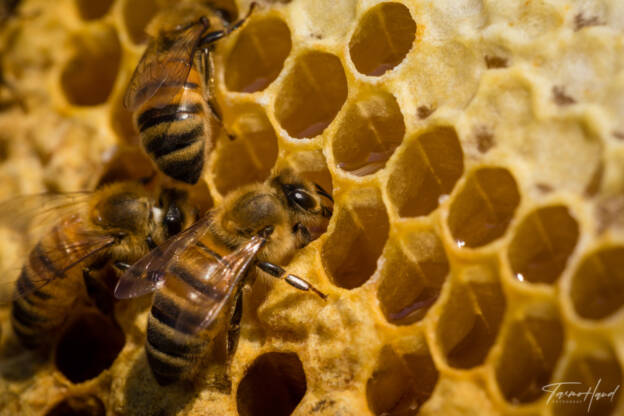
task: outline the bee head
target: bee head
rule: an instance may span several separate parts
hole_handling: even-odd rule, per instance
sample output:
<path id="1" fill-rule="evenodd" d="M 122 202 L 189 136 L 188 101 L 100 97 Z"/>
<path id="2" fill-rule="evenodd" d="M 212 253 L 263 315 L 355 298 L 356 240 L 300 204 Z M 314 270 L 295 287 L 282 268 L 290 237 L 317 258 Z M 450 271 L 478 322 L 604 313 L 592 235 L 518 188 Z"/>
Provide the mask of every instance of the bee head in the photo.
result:
<path id="1" fill-rule="evenodd" d="M 151 215 L 151 205 L 150 198 L 143 192 L 138 192 L 134 189 L 120 189 L 116 192 L 111 192 L 96 203 L 92 212 L 92 217 L 95 224 L 113 233 L 130 234 L 147 234 L 149 227 L 149 219 Z"/>
<path id="2" fill-rule="evenodd" d="M 318 185 L 304 179 L 291 170 L 286 169 L 269 181 L 271 185 L 289 212 L 292 229 L 298 240 L 298 247 L 303 247 L 326 231 L 332 213 L 333 201 L 331 195 Z"/>
<path id="3" fill-rule="evenodd" d="M 231 233 L 238 234 L 247 238 L 252 237 L 268 227 L 283 223 L 287 220 L 281 207 L 280 201 L 270 192 L 262 186 L 256 186 L 252 185 L 241 189 L 227 197 L 223 204 L 226 208 L 222 220 L 222 224 L 227 231 Z"/>

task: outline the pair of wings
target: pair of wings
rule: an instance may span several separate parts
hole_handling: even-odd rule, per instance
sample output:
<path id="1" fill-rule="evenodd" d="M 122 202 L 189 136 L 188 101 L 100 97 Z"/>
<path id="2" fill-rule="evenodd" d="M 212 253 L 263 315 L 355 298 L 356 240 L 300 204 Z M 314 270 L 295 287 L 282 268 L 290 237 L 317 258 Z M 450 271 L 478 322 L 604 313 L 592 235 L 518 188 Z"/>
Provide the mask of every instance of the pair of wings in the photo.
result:
<path id="1" fill-rule="evenodd" d="M 199 290 L 192 289 L 190 302 L 196 307 L 191 310 L 182 310 L 174 317 L 176 329 L 187 328 L 197 329 L 205 328 L 211 324 L 225 305 L 229 303 L 233 291 L 262 246 L 266 241 L 266 237 L 254 236 L 244 245 L 215 261 L 206 260 L 201 269 L 201 276 L 196 276 L 197 280 L 213 287 L 225 287 L 225 296 L 217 301 Z M 128 269 L 120 279 L 115 289 L 115 296 L 119 299 L 133 298 L 153 292 L 163 285 L 169 269 L 186 249 L 197 243 L 202 236 L 207 232 L 212 220 L 211 216 L 207 215 L 183 232 L 171 238 L 162 245 L 153 250 Z M 209 287 L 206 292 L 211 292 Z"/>
<path id="2" fill-rule="evenodd" d="M 132 76 L 124 98 L 124 106 L 129 110 L 134 110 L 150 98 L 162 87 L 168 85 L 174 85 L 182 88 L 187 78 L 193 63 L 193 57 L 200 37 L 205 28 L 203 24 L 198 22 L 178 32 L 163 33 L 158 37 L 151 40 Z M 169 88 L 168 98 L 172 99 L 179 89 Z M 166 99 L 162 102 L 170 102 Z"/>
<path id="3" fill-rule="evenodd" d="M 47 193 L 34 195 L 19 196 L 0 203 L 0 227 L 13 231 L 13 235 L 21 238 L 20 244 L 31 249 L 37 246 L 38 253 L 42 254 L 63 274 L 93 255 L 111 246 L 115 240 L 113 236 L 85 228 L 83 216 L 88 208 L 89 201 L 92 196 L 92 192 L 78 192 L 74 193 L 54 194 Z M 55 276 L 31 276 L 31 285 L 16 285 L 23 267 L 28 261 L 29 253 L 12 259 L 2 258 L 2 267 L 0 267 L 0 304 L 6 304 L 19 297 L 25 296 L 53 281 Z M 55 228 L 53 227 L 72 227 L 73 243 L 61 245 L 54 239 L 44 237 Z"/>

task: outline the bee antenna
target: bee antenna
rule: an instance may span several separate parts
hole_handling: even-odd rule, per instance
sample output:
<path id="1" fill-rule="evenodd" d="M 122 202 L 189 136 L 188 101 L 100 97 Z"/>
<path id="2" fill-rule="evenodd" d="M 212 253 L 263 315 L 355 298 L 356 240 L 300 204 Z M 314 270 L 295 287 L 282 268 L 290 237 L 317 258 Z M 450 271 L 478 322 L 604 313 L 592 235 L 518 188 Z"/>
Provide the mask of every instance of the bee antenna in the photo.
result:
<path id="1" fill-rule="evenodd" d="M 319 185 L 316 183 L 314 183 L 316 189 L 318 194 L 323 196 L 330 200 L 332 202 L 334 202 L 333 197 Z"/>
<path id="2" fill-rule="evenodd" d="M 324 300 L 327 300 L 327 295 L 316 288 L 307 281 L 302 278 L 292 274 L 288 274 L 283 268 L 275 264 L 268 262 L 258 262 L 256 266 L 273 277 L 283 280 L 290 285 L 299 290 L 306 291 L 310 291 L 314 293 Z"/>

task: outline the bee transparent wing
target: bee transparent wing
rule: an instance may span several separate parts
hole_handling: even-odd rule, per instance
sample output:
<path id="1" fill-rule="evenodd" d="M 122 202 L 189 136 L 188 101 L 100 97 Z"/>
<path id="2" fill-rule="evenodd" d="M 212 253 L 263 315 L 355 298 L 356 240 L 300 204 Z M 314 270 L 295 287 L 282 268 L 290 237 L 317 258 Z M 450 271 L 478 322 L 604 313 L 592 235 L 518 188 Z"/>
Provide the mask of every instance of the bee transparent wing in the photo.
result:
<path id="1" fill-rule="evenodd" d="M 215 321 L 232 297 L 233 292 L 245 275 L 249 266 L 266 240 L 263 236 L 255 236 L 249 242 L 218 261 L 207 261 L 205 267 L 203 275 L 198 278 L 205 283 L 206 289 L 201 291 L 194 289 L 186 300 L 185 305 L 176 310 L 177 316 L 175 316 L 175 328 L 182 331 L 191 332 L 207 328 Z"/>
<path id="2" fill-rule="evenodd" d="M 111 246 L 115 241 L 114 237 L 93 231 L 77 230 L 73 233 L 74 242 L 66 244 L 60 244 L 56 238 L 45 238 L 39 241 L 28 254 L 21 258 L 22 265 L 14 267 L 7 267 L 0 272 L 0 304 L 7 304 L 15 299 L 29 294 L 38 290 L 58 278 L 62 278 L 71 269 L 79 265 L 92 256 L 97 254 Z M 58 226 L 62 227 L 76 225 L 81 221 L 74 216 Z M 27 262 L 31 265 L 36 264 L 38 270 L 34 270 L 31 266 L 26 273 L 25 268 Z M 44 271 L 41 274 L 36 271 Z"/>
<path id="3" fill-rule="evenodd" d="M 58 223 L 58 219 L 78 215 L 83 212 L 88 205 L 92 192 L 74 192 L 72 193 L 47 193 L 18 196 L 7 200 L 0 203 L 0 227 L 11 229 L 32 239 L 38 230 L 42 235 Z"/>
<path id="4" fill-rule="evenodd" d="M 151 97 L 163 86 L 170 86 L 168 94 L 170 99 L 165 96 L 161 102 L 169 104 L 179 90 L 183 87 L 191 68 L 194 53 L 201 35 L 204 29 L 203 25 L 198 23 L 190 26 L 181 32 L 165 33 L 151 40 L 132 76 L 124 98 L 124 106 L 130 110 L 134 110 Z"/>
<path id="5" fill-rule="evenodd" d="M 114 293 L 116 298 L 121 299 L 127 299 L 142 296 L 155 290 L 162 285 L 165 273 L 171 263 L 187 248 L 198 241 L 204 234 L 210 225 L 211 220 L 210 216 L 205 216 L 196 222 L 186 230 L 172 237 L 164 243 L 150 252 L 139 260 L 129 269 L 122 276 L 116 286 Z"/>

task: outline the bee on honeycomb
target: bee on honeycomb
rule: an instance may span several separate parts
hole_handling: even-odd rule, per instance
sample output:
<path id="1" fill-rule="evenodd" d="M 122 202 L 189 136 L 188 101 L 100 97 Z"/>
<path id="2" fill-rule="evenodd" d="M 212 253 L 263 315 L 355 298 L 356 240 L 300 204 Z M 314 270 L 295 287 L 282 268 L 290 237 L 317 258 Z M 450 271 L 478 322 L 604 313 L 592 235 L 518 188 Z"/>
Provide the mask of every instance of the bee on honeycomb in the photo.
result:
<path id="1" fill-rule="evenodd" d="M 0 415 L 52 415 L 86 406 L 92 414 L 266 415 L 618 415 L 624 413 L 620 395 L 622 380 L 624 174 L 621 167 L 624 154 L 624 84 L 622 8 L 617 0 L 573 1 L 408 0 L 262 1 L 243 27 L 220 40 L 214 49 L 214 96 L 232 141 L 221 131 L 197 184 L 186 188 L 207 209 L 222 202 L 226 194 L 290 168 L 334 197 L 333 215 L 324 234 L 296 253 L 286 266 L 289 272 L 313 281 L 329 297 L 327 302 L 260 279 L 242 295 L 247 306 L 241 318 L 239 345 L 225 372 L 210 356 L 190 389 L 182 385 L 159 386 L 153 379 L 143 349 L 150 300 L 118 301 L 113 312 L 126 341 L 110 368 L 84 383 L 72 383 L 55 361 L 33 369 L 10 344 L 10 327 L 2 325 L 2 353 L 8 357 L 0 367 Z M 152 167 L 140 150 L 127 160 L 121 155 L 139 148 L 139 134 L 123 104 L 125 92 L 155 26 L 152 18 L 175 2 L 171 0 L 59 0 L 20 0 L 15 14 L 0 26 L 0 65 L 29 105 L 27 113 L 12 105 L 0 111 L 0 199 L 23 193 L 93 189 L 101 177 L 118 179 Z M 231 22 L 248 12 L 251 0 L 188 1 L 227 10 Z M 94 326 L 90 320 L 62 334 L 54 356 L 70 357 L 78 344 L 74 335 Z M 9 231 L 0 229 L 0 265 L 9 264 L 21 249 Z"/>

